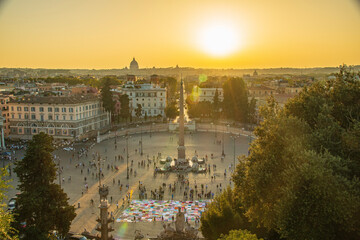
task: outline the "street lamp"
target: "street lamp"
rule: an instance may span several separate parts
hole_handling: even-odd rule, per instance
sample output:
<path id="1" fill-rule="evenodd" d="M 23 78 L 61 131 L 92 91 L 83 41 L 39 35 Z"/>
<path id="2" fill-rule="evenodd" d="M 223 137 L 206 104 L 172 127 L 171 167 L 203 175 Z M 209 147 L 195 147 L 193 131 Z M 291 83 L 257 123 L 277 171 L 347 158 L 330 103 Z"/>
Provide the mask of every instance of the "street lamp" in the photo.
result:
<path id="1" fill-rule="evenodd" d="M 233 164 L 234 162 L 233 168 L 233 172 L 235 170 L 235 166 L 236 154 L 236 144 L 235 146 L 236 142 L 236 138 L 239 136 L 236 135 L 234 135 L 232 136 L 233 140 L 233 148 L 234 146 L 233 151 L 234 149 L 233 155 L 234 153 L 233 158 Z"/>
<path id="2" fill-rule="evenodd" d="M 224 128 L 223 126 L 222 139 L 222 156 L 225 157 L 224 148 Z"/>
<path id="3" fill-rule="evenodd" d="M 129 138 L 127 131 L 126 133 L 126 137 L 125 135 L 126 139 L 126 153 L 127 157 L 126 155 L 127 161 L 127 179 L 129 179 L 129 164 L 128 166 L 129 162 L 129 158 L 128 147 L 128 136 Z"/>
<path id="4" fill-rule="evenodd" d="M 140 124 L 140 138 L 141 136 L 140 145 L 140 154 L 142 157 L 143 153 L 143 149 L 142 134 L 142 121 Z M 139 127 L 139 125 L 136 126 Z"/>

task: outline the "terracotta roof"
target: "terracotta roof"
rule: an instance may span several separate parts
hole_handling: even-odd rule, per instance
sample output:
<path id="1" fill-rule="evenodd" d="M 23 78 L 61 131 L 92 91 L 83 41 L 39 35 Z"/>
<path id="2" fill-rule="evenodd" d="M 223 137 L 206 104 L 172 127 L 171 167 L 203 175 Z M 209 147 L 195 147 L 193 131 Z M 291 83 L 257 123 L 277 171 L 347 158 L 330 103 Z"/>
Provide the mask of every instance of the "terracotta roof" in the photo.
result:
<path id="1" fill-rule="evenodd" d="M 67 104 L 71 104 L 82 103 L 99 99 L 98 97 L 89 95 L 75 95 L 73 96 L 66 96 L 68 97 L 60 96 L 46 96 L 48 97 L 40 96 L 29 96 L 11 100 L 10 103 L 46 103 Z"/>

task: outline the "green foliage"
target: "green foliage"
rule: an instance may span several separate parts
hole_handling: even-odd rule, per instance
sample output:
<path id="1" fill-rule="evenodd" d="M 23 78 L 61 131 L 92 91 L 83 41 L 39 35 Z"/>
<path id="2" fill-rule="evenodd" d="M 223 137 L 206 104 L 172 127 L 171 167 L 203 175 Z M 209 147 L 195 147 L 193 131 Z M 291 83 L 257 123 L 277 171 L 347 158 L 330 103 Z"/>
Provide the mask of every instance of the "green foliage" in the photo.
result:
<path id="1" fill-rule="evenodd" d="M 164 111 L 165 111 L 166 116 L 168 119 L 172 119 L 176 118 L 179 114 L 179 110 L 177 109 L 176 104 L 177 103 L 173 102 L 169 104 L 168 104 L 165 109 Z"/>
<path id="2" fill-rule="evenodd" d="M 112 96 L 111 88 L 110 90 L 111 80 L 112 82 L 111 78 L 104 78 L 102 81 L 101 97 L 104 109 L 108 112 L 113 113 L 115 108 L 115 104 L 113 99 Z"/>
<path id="3" fill-rule="evenodd" d="M 226 116 L 231 119 L 244 123 L 248 122 L 249 107 L 248 98 L 248 92 L 246 86 L 244 82 L 241 78 L 231 78 L 226 81 L 223 85 L 224 100 L 223 101 L 223 110 Z"/>
<path id="4" fill-rule="evenodd" d="M 218 90 L 216 89 L 212 104 L 212 113 L 213 119 L 217 120 L 219 118 L 220 106 L 221 102 L 220 102 Z"/>
<path id="5" fill-rule="evenodd" d="M 33 136 L 33 140 L 29 142 L 25 157 L 17 162 L 14 170 L 19 178 L 20 183 L 18 188 L 22 193 L 18 196 L 17 205 L 15 212 L 19 232 L 25 235 L 25 239 L 46 239 L 50 230 L 56 230 L 64 237 L 69 231 L 71 222 L 76 216 L 74 207 L 69 205 L 67 194 L 63 192 L 59 185 L 54 183 L 56 176 L 56 167 L 51 153 L 54 149 L 52 142 L 52 137 L 44 133 Z M 26 222 L 26 228 L 20 227 L 20 222 Z"/>
<path id="6" fill-rule="evenodd" d="M 190 117 L 191 118 L 208 118 L 212 116 L 212 106 L 211 102 L 207 101 L 199 101 L 201 102 L 197 102 L 189 103 L 189 101 L 187 105 L 188 107 L 188 114 Z"/>
<path id="7" fill-rule="evenodd" d="M 241 204 L 240 200 L 232 190 L 229 186 L 222 194 L 215 197 L 214 201 L 210 203 L 207 210 L 202 214 L 201 219 L 201 226 L 200 228 L 202 233 L 206 238 L 211 240 L 219 238 L 222 234 L 227 234 L 231 230 L 240 228 L 254 230 L 255 228 L 250 222 L 249 224 L 248 218 L 244 214 L 243 206 Z"/>
<path id="8" fill-rule="evenodd" d="M 142 115 L 142 105 L 141 104 L 137 104 L 137 108 L 135 110 L 135 114 L 137 118 L 140 118 Z"/>
<path id="9" fill-rule="evenodd" d="M 253 234 L 247 230 L 231 230 L 228 235 L 220 235 L 222 236 L 218 239 L 221 240 L 263 240 L 262 238 L 258 239 L 256 235 L 257 234 Z"/>
<path id="10" fill-rule="evenodd" d="M 121 109 L 120 110 L 120 116 L 122 119 L 126 119 L 126 120 L 130 118 L 131 117 L 129 103 L 129 99 L 128 95 L 124 94 L 122 95 L 121 95 L 119 100 L 120 100 Z"/>
<path id="11" fill-rule="evenodd" d="M 360 239 L 360 186 L 359 175 L 360 169 L 359 156 L 360 84 L 358 76 L 347 69 L 343 67 L 335 80 L 316 83 L 305 90 L 285 105 L 284 109 L 279 108 L 273 98 L 268 98 L 268 104 L 259 110 L 264 120 L 255 130 L 256 140 L 252 143 L 249 157 L 243 158 L 237 166 L 234 176 L 235 188 L 244 207 L 246 216 L 253 222 L 277 232 L 284 239 Z"/>
<path id="12" fill-rule="evenodd" d="M 9 187 L 8 182 L 9 184 L 9 180 L 5 180 L 4 178 L 9 175 L 8 174 L 6 168 L 0 168 L 0 239 L 3 239 L 14 240 L 19 238 L 16 235 L 16 231 L 11 225 L 14 220 L 13 215 L 13 214 L 7 211 L 6 212 L 7 206 L 5 202 L 6 199 L 5 192 Z"/>

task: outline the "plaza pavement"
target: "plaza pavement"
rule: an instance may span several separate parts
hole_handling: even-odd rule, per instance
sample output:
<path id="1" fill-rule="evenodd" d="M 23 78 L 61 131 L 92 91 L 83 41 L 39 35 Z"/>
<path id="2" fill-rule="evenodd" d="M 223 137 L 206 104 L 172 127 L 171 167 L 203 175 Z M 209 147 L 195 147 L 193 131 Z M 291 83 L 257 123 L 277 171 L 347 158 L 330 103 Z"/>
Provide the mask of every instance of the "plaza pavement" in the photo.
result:
<path id="1" fill-rule="evenodd" d="M 150 197 L 150 190 L 157 188 L 163 183 L 172 184 L 177 180 L 176 174 L 158 174 L 154 178 L 154 165 L 147 166 L 138 168 L 138 161 L 146 160 L 148 154 L 151 159 L 161 153 L 163 158 L 177 155 L 177 134 L 162 132 L 151 134 L 142 134 L 143 144 L 143 156 L 140 155 L 139 146 L 140 134 L 132 135 L 128 138 L 129 152 L 129 168 L 132 159 L 134 161 L 133 170 L 138 171 L 135 178 L 133 173 L 127 181 L 126 176 L 126 152 L 123 152 L 127 142 L 123 136 L 117 136 L 117 149 L 115 149 L 115 139 L 109 139 L 93 146 L 89 151 L 87 156 L 80 157 L 78 161 L 76 156 L 72 157 L 72 152 L 67 152 L 63 150 L 57 150 L 53 153 L 60 157 L 60 165 L 63 169 L 61 176 L 66 180 L 61 184 L 69 199 L 69 203 L 75 206 L 77 215 L 71 226 L 71 231 L 80 233 L 85 230 L 95 234 L 96 220 L 99 214 L 98 180 L 91 176 L 98 171 L 91 167 L 89 174 L 87 170 L 90 163 L 93 159 L 92 153 L 100 153 L 102 160 L 102 167 L 104 175 L 100 183 L 108 185 L 110 190 L 108 201 L 112 196 L 112 202 L 109 210 L 116 218 L 121 212 L 116 205 L 116 201 L 121 207 L 122 201 L 128 191 L 133 190 L 133 199 L 138 199 L 139 195 L 138 188 L 139 180 L 146 186 L 148 198 Z M 229 134 L 224 134 L 224 146 L 226 157 L 222 162 L 221 158 L 222 144 L 217 144 L 215 139 L 222 140 L 222 132 L 197 132 L 192 134 L 186 133 L 185 138 L 186 154 L 188 158 L 195 156 L 195 149 L 200 158 L 208 154 L 207 164 L 216 164 L 216 171 L 211 166 L 211 174 L 199 174 L 189 173 L 188 178 L 190 182 L 190 187 L 194 188 L 195 179 L 199 189 L 200 184 L 207 185 L 209 190 L 217 194 L 220 190 L 216 186 L 222 184 L 222 190 L 230 183 L 229 165 L 233 163 L 234 143 Z M 140 229 L 146 236 L 156 236 L 162 229 L 162 222 L 150 223 L 141 222 L 133 223 L 115 223 L 113 236 L 119 239 L 133 239 L 135 229 Z M 240 136 L 235 143 L 235 156 L 248 153 L 248 137 Z M 173 200 L 183 200 L 183 190 L 177 189 Z M 12 198 L 18 190 L 14 188 L 9 190 L 8 196 Z M 11 185 L 16 186 L 18 181 L 13 172 Z M 166 187 L 164 199 L 171 199 L 171 194 Z M 107 169 L 107 164 L 119 167 L 119 171 Z M 24 150 L 14 152 L 17 158 L 23 157 Z M 75 145 L 77 150 L 85 146 L 90 147 L 91 143 Z M 125 161 L 115 161 L 115 156 L 122 155 Z M 86 193 L 84 177 L 87 177 L 88 190 Z M 74 167 L 80 162 L 84 163 L 86 167 Z M 124 185 L 121 192 L 119 188 L 118 179 Z M 211 183 L 211 176 L 216 175 L 216 180 Z M 94 207 L 89 203 L 92 198 L 95 202 Z M 225 169 L 227 169 L 227 176 L 223 177 Z M 215 154 L 214 159 L 210 158 L 211 153 Z M 129 190 L 124 186 L 129 183 Z M 71 175 L 71 181 L 68 180 Z M 112 183 L 115 178 L 115 184 Z M 80 208 L 77 207 L 80 202 Z"/>

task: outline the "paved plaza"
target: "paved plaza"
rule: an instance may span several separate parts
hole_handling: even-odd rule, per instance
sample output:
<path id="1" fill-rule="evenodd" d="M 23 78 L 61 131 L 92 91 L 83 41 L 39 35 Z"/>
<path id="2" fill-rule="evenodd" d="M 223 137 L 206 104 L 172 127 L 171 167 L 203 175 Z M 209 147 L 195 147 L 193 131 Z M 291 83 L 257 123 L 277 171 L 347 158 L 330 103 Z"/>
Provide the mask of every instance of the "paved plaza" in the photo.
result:
<path id="1" fill-rule="evenodd" d="M 154 175 L 155 166 L 160 166 L 160 162 L 157 156 L 161 153 L 161 158 L 172 157 L 177 157 L 177 145 L 178 135 L 166 132 L 150 133 L 142 134 L 143 144 L 143 156 L 140 155 L 140 134 L 130 135 L 128 139 L 129 159 L 129 168 L 132 169 L 129 179 L 127 179 L 126 148 L 126 140 L 124 136 L 117 136 L 115 147 L 115 138 L 106 140 L 98 144 L 89 142 L 75 145 L 75 151 L 56 150 L 54 154 L 60 158 L 60 165 L 62 169 L 61 178 L 61 186 L 70 198 L 69 202 L 75 206 L 77 215 L 72 224 L 71 231 L 80 233 L 85 230 L 95 234 L 96 220 L 99 214 L 99 203 L 97 169 L 93 166 L 95 154 L 99 153 L 102 159 L 101 166 L 103 175 L 100 182 L 109 186 L 110 192 L 108 199 L 111 206 L 109 210 L 115 219 L 121 219 L 122 212 L 129 206 L 126 196 L 130 192 L 133 200 L 138 200 L 140 196 L 139 183 L 146 187 L 147 200 L 153 199 L 151 192 L 164 186 L 163 198 L 158 200 L 190 201 L 189 197 L 184 196 L 185 185 L 179 183 L 176 173 L 160 174 Z M 206 132 L 186 133 L 185 138 L 186 154 L 187 158 L 192 158 L 196 154 L 201 158 L 208 156 L 206 164 L 210 166 L 210 173 L 204 174 L 189 173 L 186 177 L 189 183 L 188 187 L 194 189 L 196 184 L 200 194 L 202 185 L 205 193 L 211 192 L 217 194 L 231 184 L 230 178 L 234 156 L 234 141 L 229 134 L 224 134 L 225 159 L 221 161 L 222 147 L 221 142 L 223 138 L 222 133 Z M 118 239 L 133 239 L 135 229 L 140 229 L 145 236 L 156 236 L 162 229 L 162 221 L 158 217 L 157 221 L 147 222 L 140 219 L 131 222 L 115 221 L 113 236 Z M 248 136 L 239 136 L 235 142 L 235 155 L 248 154 Z M 87 153 L 78 158 L 77 152 L 82 148 L 88 148 Z M 205 195 L 200 195 L 195 194 L 192 200 L 206 200 Z M 15 157 L 22 158 L 24 154 L 23 150 L 15 151 Z M 18 191 L 14 188 L 8 191 L 9 198 L 14 196 Z M 17 186 L 17 178 L 13 172 L 11 185 Z M 170 192 L 169 184 L 176 188 Z M 148 165 L 148 158 L 152 160 Z M 142 160 L 144 164 L 140 164 Z"/>

